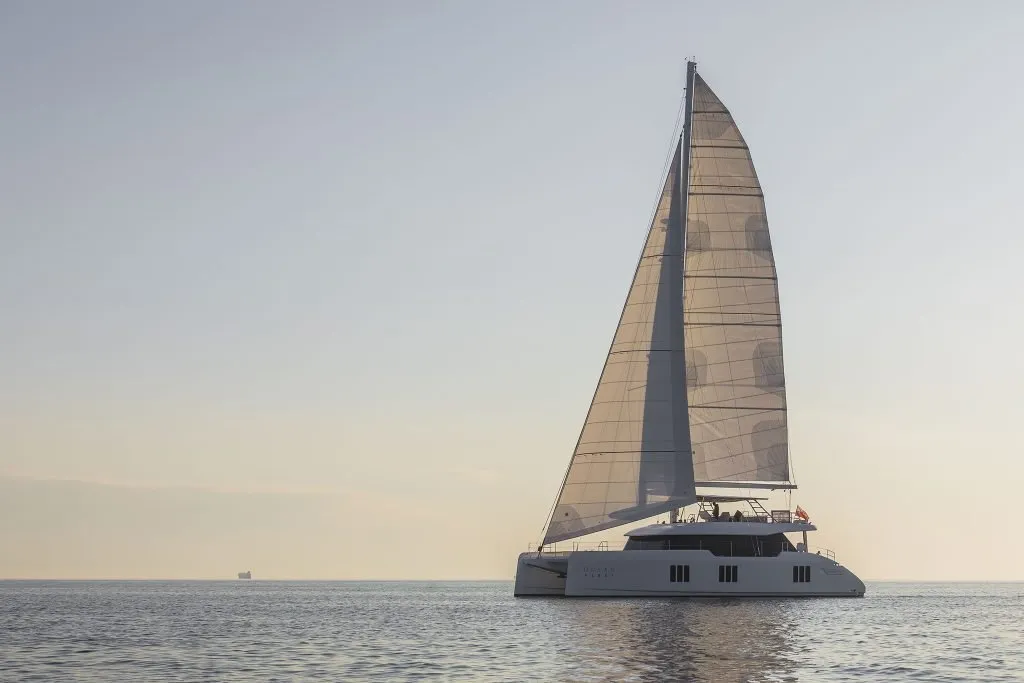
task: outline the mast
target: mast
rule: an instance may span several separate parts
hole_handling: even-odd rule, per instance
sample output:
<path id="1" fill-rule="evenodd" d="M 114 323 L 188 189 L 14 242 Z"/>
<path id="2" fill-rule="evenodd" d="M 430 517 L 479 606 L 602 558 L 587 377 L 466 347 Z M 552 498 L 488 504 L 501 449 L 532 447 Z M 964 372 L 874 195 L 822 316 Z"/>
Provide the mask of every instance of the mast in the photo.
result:
<path id="1" fill-rule="evenodd" d="M 680 346 L 682 350 L 682 386 L 677 388 L 684 398 L 682 405 L 687 432 L 686 442 L 689 446 L 691 459 L 688 466 L 692 468 L 692 445 L 686 397 L 688 384 L 686 374 L 685 351 L 685 337 L 683 333 L 685 298 L 685 275 L 687 222 L 689 213 L 690 168 L 694 85 L 696 76 L 696 61 L 688 61 L 684 110 L 684 122 L 681 145 L 679 176 L 680 194 L 679 212 L 680 216 L 679 224 L 681 252 L 680 293 L 679 302 L 680 318 L 679 322 Z"/>
<path id="2" fill-rule="evenodd" d="M 682 232 L 682 243 L 685 254 L 686 239 L 686 225 L 688 213 L 688 204 L 690 177 L 689 173 L 692 126 L 693 94 L 696 72 L 696 62 L 688 60 L 685 92 L 684 121 L 682 136 L 682 153 L 680 157 L 680 183 L 681 215 L 680 228 Z M 685 258 L 684 260 L 684 278 L 685 276 Z"/>
<path id="3" fill-rule="evenodd" d="M 689 432 L 688 408 L 685 400 L 687 389 L 685 354 L 685 340 L 682 336 L 683 324 L 683 309 L 685 297 L 685 262 L 689 188 L 690 180 L 690 157 L 693 99 L 693 90 L 696 72 L 696 62 L 687 60 L 683 129 L 681 135 L 678 176 L 679 206 L 678 212 L 679 218 L 676 228 L 679 232 L 677 240 L 680 247 L 681 270 L 679 306 L 680 310 L 678 325 L 674 325 L 679 331 L 682 351 L 681 370 L 673 373 L 673 392 L 684 397 L 683 403 L 674 405 L 676 410 L 682 409 L 683 413 L 682 420 L 676 420 L 675 424 L 684 424 Z M 676 523 L 678 519 L 678 509 L 673 508 L 670 512 L 670 523 Z M 688 434 L 686 443 L 690 444 L 691 440 Z M 690 453 L 692 457 L 692 444 Z"/>

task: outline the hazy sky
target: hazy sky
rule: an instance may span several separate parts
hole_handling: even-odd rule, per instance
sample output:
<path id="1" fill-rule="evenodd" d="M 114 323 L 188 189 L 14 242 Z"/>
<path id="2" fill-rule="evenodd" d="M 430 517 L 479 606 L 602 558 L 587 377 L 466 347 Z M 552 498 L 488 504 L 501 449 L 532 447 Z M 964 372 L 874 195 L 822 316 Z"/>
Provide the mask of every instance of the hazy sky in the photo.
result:
<path id="1" fill-rule="evenodd" d="M 735 116 L 751 148 L 765 193 L 782 295 L 792 456 L 802 505 L 822 528 L 816 539 L 866 579 L 1023 579 L 1024 546 L 1012 543 L 1024 474 L 1020 433 L 1024 334 L 1020 271 L 1024 133 L 1024 5 L 1012 2 L 791 3 L 627 2 L 6 2 L 0 11 L 0 577 L 227 577 L 246 567 L 262 578 L 511 578 L 517 553 L 537 539 L 577 438 L 641 247 L 669 145 L 689 54 Z"/>

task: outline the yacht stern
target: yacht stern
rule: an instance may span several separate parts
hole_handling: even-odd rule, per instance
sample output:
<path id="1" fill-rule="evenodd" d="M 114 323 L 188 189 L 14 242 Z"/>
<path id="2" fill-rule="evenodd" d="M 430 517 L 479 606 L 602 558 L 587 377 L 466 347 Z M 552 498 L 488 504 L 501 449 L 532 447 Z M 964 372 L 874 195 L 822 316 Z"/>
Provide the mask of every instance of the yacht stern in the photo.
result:
<path id="1" fill-rule="evenodd" d="M 568 553 L 528 552 L 519 555 L 515 579 L 514 596 L 518 597 L 535 596 L 564 596 L 568 569 Z"/>

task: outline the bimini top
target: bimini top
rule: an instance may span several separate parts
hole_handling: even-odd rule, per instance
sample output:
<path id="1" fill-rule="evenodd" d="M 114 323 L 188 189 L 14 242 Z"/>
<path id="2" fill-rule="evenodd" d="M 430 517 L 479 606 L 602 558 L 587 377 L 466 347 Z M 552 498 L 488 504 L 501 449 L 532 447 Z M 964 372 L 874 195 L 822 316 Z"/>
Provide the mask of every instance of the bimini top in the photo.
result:
<path id="1" fill-rule="evenodd" d="M 631 538 L 644 538 L 666 536 L 697 536 L 720 535 L 755 536 L 765 536 L 783 533 L 813 531 L 817 529 L 813 524 L 805 522 L 771 522 L 749 521 L 730 522 L 722 521 L 707 521 L 670 524 L 655 524 L 631 530 L 624 535 Z"/>
<path id="2" fill-rule="evenodd" d="M 739 496 L 729 495 L 701 494 L 696 496 L 696 502 L 719 503 L 726 504 L 740 502 L 770 500 L 766 497 Z"/>

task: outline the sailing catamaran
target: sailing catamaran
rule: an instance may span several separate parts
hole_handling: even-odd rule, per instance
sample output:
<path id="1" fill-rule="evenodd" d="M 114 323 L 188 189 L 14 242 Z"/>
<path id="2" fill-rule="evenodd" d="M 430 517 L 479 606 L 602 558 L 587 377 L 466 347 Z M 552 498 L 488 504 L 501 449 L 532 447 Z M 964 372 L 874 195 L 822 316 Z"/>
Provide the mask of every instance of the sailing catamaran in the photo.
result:
<path id="1" fill-rule="evenodd" d="M 802 509 L 767 510 L 751 490 L 791 490 L 785 384 L 777 278 L 761 190 L 746 143 L 727 108 L 702 79 L 693 61 L 688 62 L 682 131 L 590 409 L 548 522 L 541 547 L 519 555 L 514 595 L 619 596 L 863 596 L 865 585 L 828 552 L 809 553 L 806 533 L 816 529 Z M 664 514 L 670 520 L 629 531 L 624 549 L 559 552 L 554 544 Z M 719 512 L 719 505 L 746 504 L 748 514 Z M 786 534 L 800 534 L 796 546 Z"/>

